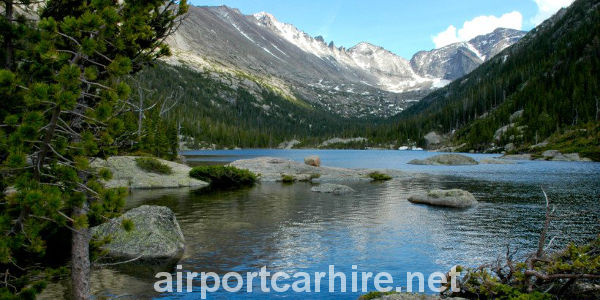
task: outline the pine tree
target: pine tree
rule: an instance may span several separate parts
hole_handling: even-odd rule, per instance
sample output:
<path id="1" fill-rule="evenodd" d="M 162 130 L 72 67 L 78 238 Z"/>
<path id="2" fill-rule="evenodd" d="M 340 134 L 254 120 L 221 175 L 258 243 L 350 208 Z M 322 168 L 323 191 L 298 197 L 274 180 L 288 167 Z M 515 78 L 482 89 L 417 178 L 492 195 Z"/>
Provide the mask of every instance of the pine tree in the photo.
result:
<path id="1" fill-rule="evenodd" d="M 111 175 L 108 170 L 98 170 L 91 167 L 93 160 L 116 153 L 116 140 L 127 127 L 119 117 L 125 110 L 125 100 L 129 97 L 130 89 L 123 77 L 136 72 L 159 57 L 169 54 L 169 50 L 162 40 L 175 29 L 179 17 L 187 11 L 186 1 L 170 1 L 50 0 L 41 11 L 38 22 L 30 24 L 26 35 L 20 36 L 26 46 L 16 55 L 5 53 L 14 63 L 5 65 L 6 69 L 0 70 L 0 97 L 11 100 L 2 103 L 0 111 L 3 115 L 0 136 L 3 186 L 10 185 L 16 187 L 16 194 L 4 197 L 0 220 L 0 229 L 4 237 L 0 242 L 0 263 L 8 282 L 0 289 L 2 296 L 29 297 L 42 287 L 32 283 L 36 270 L 30 267 L 46 253 L 55 250 L 48 247 L 53 233 L 69 228 L 71 234 L 71 274 L 74 299 L 90 299 L 90 243 L 92 239 L 89 228 L 117 215 L 123 205 L 125 191 L 118 189 L 105 189 L 100 179 L 109 179 Z M 19 41 L 9 39 L 12 46 Z M 3 36 L 6 45 L 7 36 Z M 70 246 L 62 244 L 56 247 Z"/>

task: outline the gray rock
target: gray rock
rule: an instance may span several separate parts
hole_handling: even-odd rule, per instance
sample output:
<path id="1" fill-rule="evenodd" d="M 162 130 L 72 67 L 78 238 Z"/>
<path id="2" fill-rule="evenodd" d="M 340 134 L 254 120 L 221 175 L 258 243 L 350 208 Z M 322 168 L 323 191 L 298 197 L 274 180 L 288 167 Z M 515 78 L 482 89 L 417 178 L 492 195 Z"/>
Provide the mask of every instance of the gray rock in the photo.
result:
<path id="1" fill-rule="evenodd" d="M 297 145 L 301 143 L 301 142 L 295 139 L 293 140 L 283 142 L 278 145 L 278 149 L 292 149 Z"/>
<path id="2" fill-rule="evenodd" d="M 441 144 L 443 140 L 442 136 L 441 136 L 434 131 L 432 131 L 425 135 L 424 138 L 426 142 L 428 148 Z"/>
<path id="3" fill-rule="evenodd" d="M 504 150 L 508 152 L 511 152 L 515 150 L 516 148 L 514 144 L 513 143 L 509 143 L 504 146 Z"/>
<path id="4" fill-rule="evenodd" d="M 474 196 L 470 192 L 458 189 L 453 189 L 451 190 L 433 190 L 428 192 L 427 194 L 411 195 L 408 199 L 411 203 L 432 205 L 435 206 L 439 206 L 457 208 L 466 208 L 474 206 L 478 203 Z"/>
<path id="5" fill-rule="evenodd" d="M 409 162 L 409 164 L 420 165 L 447 165 L 451 166 L 462 165 L 476 165 L 479 163 L 472 158 L 464 155 L 456 154 L 442 154 L 431 157 L 424 160 L 418 160 L 416 159 Z"/>
<path id="6" fill-rule="evenodd" d="M 97 159 L 92 162 L 93 168 L 107 168 L 111 171 L 113 175 L 112 179 L 105 183 L 106 187 L 110 188 L 123 187 L 135 189 L 173 188 L 186 187 L 202 188 L 208 186 L 206 182 L 189 177 L 190 167 L 186 165 L 159 159 L 159 161 L 171 167 L 173 172 L 169 175 L 158 174 L 144 171 L 138 167 L 135 160 L 138 157 L 130 156 L 115 156 L 110 157 L 106 160 Z"/>
<path id="7" fill-rule="evenodd" d="M 355 192 L 355 190 L 347 186 L 343 185 L 327 183 L 324 183 L 317 186 L 311 188 L 311 191 L 315 192 L 324 193 L 332 193 L 337 195 L 350 193 Z"/>
<path id="8" fill-rule="evenodd" d="M 144 261 L 155 261 L 176 260 L 180 258 L 183 254 L 185 246 L 185 240 L 182 232 L 174 214 L 169 208 L 165 207 L 144 205 L 129 211 L 123 215 L 108 222 L 92 228 L 92 234 L 102 237 L 111 237 L 111 242 L 103 247 L 108 251 L 108 255 L 113 258 L 123 260 L 138 259 Z M 123 219 L 128 219 L 132 221 L 134 225 L 134 229 L 128 232 L 123 228 L 122 223 Z"/>
<path id="9" fill-rule="evenodd" d="M 281 181 L 283 175 L 287 175 L 291 176 L 297 181 L 303 181 L 303 179 L 310 178 L 312 182 L 329 182 L 352 181 L 371 181 L 368 175 L 375 170 L 357 169 L 350 169 L 330 167 L 323 166 L 319 167 L 310 166 L 302 163 L 284 159 L 271 157 L 260 157 L 258 158 L 234 161 L 229 165 L 239 168 L 248 170 L 259 175 L 259 180 L 263 182 L 274 182 Z M 385 170 L 385 173 L 393 177 L 408 176 L 406 173 L 396 170 Z"/>
<path id="10" fill-rule="evenodd" d="M 334 138 L 327 140 L 320 144 L 320 147 L 326 147 L 333 144 L 346 144 L 356 142 L 364 142 L 368 141 L 368 139 L 360 137 L 356 137 L 358 138 Z"/>
<path id="11" fill-rule="evenodd" d="M 541 143 L 540 143 L 530 146 L 530 149 L 542 148 L 547 146 L 549 143 L 550 142 L 545 141 Z"/>
<path id="12" fill-rule="evenodd" d="M 579 154 L 577 153 L 572 153 L 564 154 L 556 150 L 547 150 L 542 153 L 543 159 L 543 160 L 560 161 L 580 162 L 583 161 L 591 161 L 590 159 L 586 158 L 581 158 Z"/>
<path id="13" fill-rule="evenodd" d="M 499 164 L 497 165 L 506 164 L 516 164 L 516 162 L 509 160 L 490 159 L 482 159 L 480 162 L 480 164 Z"/>
<path id="14" fill-rule="evenodd" d="M 500 157 L 501 159 L 512 160 L 531 160 L 532 156 L 531 154 L 515 154 L 513 155 L 504 155 L 501 157 Z"/>
<path id="15" fill-rule="evenodd" d="M 511 123 L 515 123 L 517 121 L 523 116 L 524 110 L 520 110 L 515 112 L 510 116 L 510 121 Z"/>
<path id="16" fill-rule="evenodd" d="M 305 158 L 304 159 L 304 163 L 307 165 L 316 167 L 320 167 L 321 165 L 321 161 L 319 156 L 313 155 L 314 156 L 309 156 Z"/>

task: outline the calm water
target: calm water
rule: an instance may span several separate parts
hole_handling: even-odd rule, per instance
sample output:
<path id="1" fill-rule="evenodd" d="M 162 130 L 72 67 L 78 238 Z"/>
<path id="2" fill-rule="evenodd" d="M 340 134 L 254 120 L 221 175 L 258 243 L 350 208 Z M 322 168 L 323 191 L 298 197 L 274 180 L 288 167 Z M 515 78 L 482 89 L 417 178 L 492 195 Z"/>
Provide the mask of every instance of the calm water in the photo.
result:
<path id="1" fill-rule="evenodd" d="M 541 225 L 543 212 L 541 186 L 545 188 L 560 213 L 582 213 L 575 217 L 554 223 L 553 234 L 559 236 L 555 244 L 558 248 L 571 240 L 583 242 L 600 233 L 600 163 L 523 162 L 513 165 L 484 165 L 461 167 L 410 166 L 406 164 L 410 159 L 436 155 L 428 152 L 373 151 L 240 150 L 236 151 L 208 151 L 185 153 L 204 157 L 191 157 L 197 162 L 227 162 L 235 159 L 262 156 L 278 156 L 300 161 L 309 154 L 319 154 L 324 165 L 357 168 L 395 168 L 415 173 L 409 180 L 395 180 L 384 183 L 348 183 L 357 193 L 345 196 L 339 196 L 311 193 L 309 184 L 284 185 L 275 183 L 261 184 L 251 189 L 213 193 L 196 193 L 186 190 L 136 191 L 131 196 L 127 206 L 134 207 L 143 204 L 166 205 L 175 211 L 187 241 L 185 256 L 180 263 L 185 271 L 226 273 L 256 271 L 264 265 L 272 272 L 326 272 L 330 264 L 349 275 L 352 265 L 358 265 L 358 271 L 388 272 L 401 281 L 406 279 L 406 272 L 424 272 L 446 271 L 455 264 L 473 266 L 492 261 L 510 245 L 524 253 L 533 248 Z M 199 294 L 158 294 L 152 292 L 153 278 L 146 274 L 105 269 L 94 272 L 94 289 L 99 296 L 119 296 L 139 298 L 199 299 Z M 461 188 L 473 192 L 481 203 L 472 209 L 456 210 L 413 205 L 406 200 L 409 194 L 434 188 Z M 357 299 L 359 293 L 279 294 L 228 294 L 222 292 L 210 295 L 208 299 L 263 299 L 272 298 Z M 494 157 L 489 155 L 471 155 L 477 159 Z"/>

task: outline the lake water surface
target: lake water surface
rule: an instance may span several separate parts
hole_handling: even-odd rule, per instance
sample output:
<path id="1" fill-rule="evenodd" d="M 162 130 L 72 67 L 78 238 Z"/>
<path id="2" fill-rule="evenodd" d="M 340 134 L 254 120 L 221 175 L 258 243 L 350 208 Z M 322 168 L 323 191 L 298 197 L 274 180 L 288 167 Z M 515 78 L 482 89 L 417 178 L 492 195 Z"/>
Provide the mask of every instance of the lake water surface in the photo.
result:
<path id="1" fill-rule="evenodd" d="M 257 270 L 266 265 L 271 272 L 327 272 L 329 265 L 335 265 L 336 269 L 350 275 L 352 265 L 358 265 L 358 271 L 387 272 L 402 282 L 406 277 L 406 272 L 421 272 L 425 274 L 446 270 L 457 264 L 472 266 L 493 261 L 498 255 L 504 255 L 507 244 L 524 254 L 534 248 L 543 218 L 543 186 L 560 213 L 577 213 L 581 214 L 554 223 L 552 235 L 557 237 L 554 247 L 561 247 L 570 241 L 585 242 L 600 233 L 600 163 L 520 161 L 515 165 L 439 166 L 414 166 L 405 164 L 412 159 L 431 156 L 437 153 L 405 151 L 285 150 L 238 150 L 234 151 L 194 151 L 185 153 L 192 163 L 223 163 L 238 159 L 265 156 L 283 157 L 298 161 L 311 154 L 320 155 L 323 165 L 353 168 L 383 168 L 398 169 L 413 173 L 408 180 L 394 180 L 383 183 L 348 183 L 357 193 L 341 196 L 311 193 L 309 183 L 286 185 L 275 183 L 262 183 L 251 189 L 206 193 L 198 193 L 187 190 L 134 191 L 127 204 L 129 208 L 145 204 L 169 206 L 176 214 L 187 241 L 185 256 L 180 262 L 184 271 L 225 273 L 233 271 L 243 273 Z M 199 294 L 171 293 L 159 294 L 152 291 L 154 280 L 151 275 L 105 269 L 94 272 L 94 291 L 99 296 L 121 296 L 133 298 L 199 299 Z M 434 188 L 461 188 L 472 192 L 480 202 L 478 206 L 465 210 L 444 209 L 411 204 L 406 199 L 410 194 Z M 209 299 L 265 299 L 269 298 L 312 299 L 356 299 L 361 293 L 328 293 L 324 282 L 320 293 L 298 295 L 291 292 L 280 294 L 244 293 L 230 294 L 223 291 L 209 295 Z M 478 160 L 495 155 L 469 155 Z"/>

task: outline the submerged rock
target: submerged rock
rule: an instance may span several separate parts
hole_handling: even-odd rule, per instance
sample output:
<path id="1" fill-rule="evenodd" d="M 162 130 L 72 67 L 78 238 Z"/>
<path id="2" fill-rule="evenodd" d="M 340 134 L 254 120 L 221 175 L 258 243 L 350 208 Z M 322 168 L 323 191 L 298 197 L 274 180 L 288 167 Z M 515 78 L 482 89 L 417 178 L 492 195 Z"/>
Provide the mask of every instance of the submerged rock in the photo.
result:
<path id="1" fill-rule="evenodd" d="M 441 154 L 422 160 L 416 159 L 409 162 L 409 164 L 420 165 L 447 165 L 451 166 L 458 165 L 476 165 L 479 163 L 472 158 L 464 155 L 456 154 Z"/>
<path id="2" fill-rule="evenodd" d="M 305 158 L 304 159 L 304 163 L 307 165 L 316 167 L 320 167 L 321 165 L 321 161 L 319 156 L 313 155 L 314 156 L 309 156 Z"/>
<path id="3" fill-rule="evenodd" d="M 510 155 L 505 155 L 501 157 L 500 158 L 500 159 L 513 160 L 531 160 L 532 156 L 531 154 L 512 154 Z"/>
<path id="4" fill-rule="evenodd" d="M 543 160 L 560 161 L 572 161 L 576 162 L 583 161 L 591 161 L 590 159 L 586 158 L 581 158 L 579 154 L 578 153 L 574 153 L 564 154 L 556 150 L 547 150 L 542 153 L 543 159 Z"/>
<path id="5" fill-rule="evenodd" d="M 483 164 L 499 164 L 497 165 L 506 164 L 516 164 L 516 162 L 514 161 L 509 160 L 491 159 L 483 159 L 478 163 Z"/>
<path id="6" fill-rule="evenodd" d="M 327 183 L 323 183 L 318 186 L 313 187 L 312 186 L 311 191 L 315 192 L 324 193 L 332 193 L 337 195 L 350 193 L 355 192 L 355 190 L 347 186 L 343 185 Z"/>
<path id="7" fill-rule="evenodd" d="M 474 196 L 470 192 L 458 189 L 453 189 L 451 190 L 433 190 L 428 192 L 427 194 L 411 195 L 408 199 L 411 203 L 432 205 L 435 206 L 439 206 L 457 208 L 466 208 L 474 206 L 478 203 Z"/>
<path id="8" fill-rule="evenodd" d="M 174 214 L 169 208 L 165 207 L 144 205 L 129 211 L 123 215 L 108 222 L 92 228 L 92 234 L 97 235 L 101 238 L 109 236 L 112 242 L 102 247 L 107 250 L 110 257 L 121 260 L 126 260 L 137 259 L 141 261 L 145 261 L 160 262 L 178 260 L 183 254 L 185 246 L 185 240 L 182 232 Z M 124 219 L 132 220 L 134 227 L 131 231 L 127 231 L 123 228 L 122 223 Z"/>
<path id="9" fill-rule="evenodd" d="M 125 187 L 135 189 L 173 188 L 186 187 L 195 187 L 199 188 L 209 186 L 206 182 L 189 177 L 190 167 L 186 165 L 164 160 L 158 159 L 161 163 L 169 166 L 172 170 L 172 174 L 166 175 L 147 172 L 138 167 L 135 160 L 138 157 L 130 156 L 114 156 L 107 159 L 108 160 L 97 159 L 92 162 L 92 166 L 96 168 L 108 168 L 113 174 L 112 179 L 105 183 L 107 188 Z"/>

